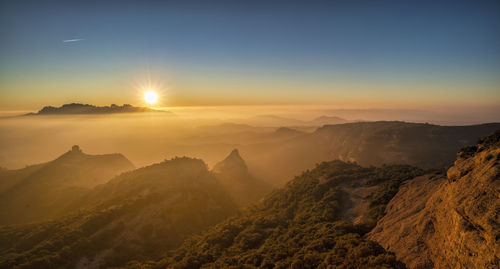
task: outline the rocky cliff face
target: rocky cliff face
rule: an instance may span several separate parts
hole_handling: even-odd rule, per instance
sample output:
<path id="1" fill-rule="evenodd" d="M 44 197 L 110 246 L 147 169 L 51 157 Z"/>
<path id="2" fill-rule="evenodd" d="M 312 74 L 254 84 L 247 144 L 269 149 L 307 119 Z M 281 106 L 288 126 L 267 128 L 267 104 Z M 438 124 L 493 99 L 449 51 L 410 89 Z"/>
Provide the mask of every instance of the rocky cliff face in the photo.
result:
<path id="1" fill-rule="evenodd" d="M 494 135 L 481 139 L 478 145 L 466 148 L 460 152 L 454 164 L 448 171 L 446 176 L 427 176 L 415 178 L 402 186 L 396 196 L 391 200 L 386 209 L 386 214 L 368 236 L 369 239 L 376 241 L 388 250 L 392 252 L 410 268 L 500 268 L 500 262 L 500 142 L 500 131 L 497 131 Z"/>

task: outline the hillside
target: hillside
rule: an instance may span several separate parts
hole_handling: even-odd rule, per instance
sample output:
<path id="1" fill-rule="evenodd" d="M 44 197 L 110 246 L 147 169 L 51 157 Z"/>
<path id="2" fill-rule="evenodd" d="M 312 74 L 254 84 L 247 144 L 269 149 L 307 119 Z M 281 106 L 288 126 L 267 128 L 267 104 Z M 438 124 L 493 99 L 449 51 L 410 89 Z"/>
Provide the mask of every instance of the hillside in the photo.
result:
<path id="1" fill-rule="evenodd" d="M 20 268 L 101 268 L 123 266 L 128 262 L 136 259 L 141 260 L 158 257 L 166 251 L 180 245 L 187 236 L 200 232 L 211 225 L 219 222 L 236 212 L 236 207 L 225 191 L 201 160 L 186 158 L 178 158 L 125 173 L 116 177 L 106 184 L 97 187 L 80 201 L 88 205 L 86 209 L 57 221 L 27 226 L 5 227 L 0 228 L 0 239 L 3 243 L 0 248 L 0 268 L 10 268 L 15 264 Z"/>
<path id="2" fill-rule="evenodd" d="M 406 164 L 426 169 L 431 168 L 443 169 L 452 164 L 458 151 L 465 146 L 474 144 L 479 137 L 491 134 L 500 127 L 499 123 L 465 126 L 442 126 L 427 124 L 399 122 L 359 122 L 324 126 L 309 134 L 304 134 L 291 139 L 241 146 L 240 150 L 246 157 L 247 163 L 256 176 L 276 185 L 281 185 L 294 176 L 307 169 L 313 168 L 315 164 L 327 160 L 339 159 L 345 161 L 355 161 L 361 165 Z"/>
<path id="3" fill-rule="evenodd" d="M 61 216 L 69 211 L 68 205 L 84 195 L 93 187 L 106 182 L 116 175 L 128 170 L 133 169 L 133 165 L 122 154 L 89 155 L 82 152 L 78 146 L 74 146 L 71 150 L 54 160 L 47 163 L 31 166 L 17 170 L 5 170 L 0 173 L 0 224 L 17 224 L 47 220 Z"/>
<path id="4" fill-rule="evenodd" d="M 254 177 L 249 173 L 247 165 L 240 155 L 238 150 L 234 149 L 225 159 L 214 166 L 213 171 L 216 177 L 228 192 L 236 203 L 240 206 L 244 206 L 257 201 L 262 198 L 266 194 L 272 190 L 272 187 L 268 184 Z"/>
<path id="5" fill-rule="evenodd" d="M 440 268 L 498 268 L 500 221 L 498 214 L 500 207 L 499 190 L 500 130 L 493 135 L 480 139 L 478 145 L 464 148 L 444 176 L 442 169 L 429 171 L 403 164 L 368 166 L 338 160 L 323 162 L 295 177 L 282 188 L 273 191 L 260 200 L 267 187 L 250 174 L 245 161 L 236 148 L 210 172 L 203 161 L 186 157 L 173 159 L 121 174 L 104 183 L 80 193 L 65 203 L 66 215 L 54 221 L 26 225 L 0 226 L 0 268 L 113 268 L 117 267 L 140 268 Z M 4 184 L 7 194 L 23 181 L 17 182 L 22 174 L 34 178 L 59 169 L 45 167 L 74 167 L 88 157 L 76 147 L 52 162 L 26 168 Z M 424 127 L 391 122 L 401 135 Z M 78 178 L 68 177 L 74 186 L 85 188 Z M 445 131 L 437 140 L 453 136 Z M 49 182 L 65 182 L 63 178 Z M 387 127 L 379 125 L 381 133 Z M 71 173 L 63 169 L 60 175 Z M 237 205 L 245 207 L 238 212 Z"/>
<path id="6" fill-rule="evenodd" d="M 130 268 L 282 268 L 326 268 L 331 265 L 341 268 L 405 268 L 402 264 L 375 242 L 364 239 L 363 235 L 370 229 L 381 216 L 386 204 L 396 192 L 400 183 L 423 173 L 419 169 L 401 165 L 364 168 L 356 164 L 339 161 L 320 163 L 315 169 L 305 172 L 291 181 L 282 189 L 273 192 L 260 203 L 237 216 L 224 221 L 200 236 L 193 237 L 160 261 L 143 264 L 139 263 L 131 264 Z M 364 221 L 356 224 L 343 221 L 344 217 L 352 206 L 350 199 L 351 195 L 343 190 L 357 187 L 371 187 L 372 191 L 367 196 L 368 206 L 365 211 L 359 213 L 364 215 Z"/>
<path id="7" fill-rule="evenodd" d="M 407 264 L 409 268 L 500 268 L 500 214 L 500 199 L 499 195 L 500 187 L 500 131 L 497 131 L 494 135 L 481 139 L 478 145 L 465 148 L 459 154 L 454 164 L 448 171 L 446 177 L 423 177 L 412 180 L 403 185 L 397 194 L 387 206 L 386 215 L 381 219 L 368 238 L 376 241 L 390 251 L 395 252 L 396 256 Z"/>
<path id="8" fill-rule="evenodd" d="M 6 190 L 18 183 L 23 179 L 36 171 L 45 165 L 46 164 L 39 164 L 35 165 L 31 165 L 26 167 L 22 169 L 11 170 L 3 168 L 0 169 L 0 193 L 1 193 Z"/>

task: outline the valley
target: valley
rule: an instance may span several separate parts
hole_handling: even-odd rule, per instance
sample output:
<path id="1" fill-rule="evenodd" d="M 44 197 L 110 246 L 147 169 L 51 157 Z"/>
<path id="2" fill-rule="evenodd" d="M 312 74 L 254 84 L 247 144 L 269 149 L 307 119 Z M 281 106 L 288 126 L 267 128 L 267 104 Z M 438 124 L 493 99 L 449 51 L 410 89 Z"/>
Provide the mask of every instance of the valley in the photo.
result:
<path id="1" fill-rule="evenodd" d="M 211 169 L 201 158 L 177 157 L 137 169 L 122 154 L 88 155 L 77 146 L 52 161 L 16 170 L 1 170 L 0 200 L 3 207 L 0 230 L 0 268 L 173 268 L 325 268 L 332 266 L 351 268 L 425 268 L 444 267 L 495 268 L 498 264 L 496 233 L 500 231 L 495 213 L 498 209 L 498 133 L 480 139 L 478 145 L 463 147 L 468 141 L 494 128 L 495 124 L 461 127 L 450 127 L 394 122 L 374 122 L 324 126 L 311 133 L 287 132 L 286 138 L 262 145 L 260 162 L 269 162 L 276 172 L 287 174 L 305 168 L 281 188 L 259 176 L 235 148 Z M 468 249 L 471 255 L 462 258 L 462 251 L 442 254 L 435 244 L 449 244 L 449 249 Z M 462 147 L 454 165 L 447 169 L 452 149 Z M 318 161 L 313 169 L 305 169 L 315 159 L 328 158 L 342 160 Z M 431 157 L 436 160 L 432 163 L 427 160 Z"/>

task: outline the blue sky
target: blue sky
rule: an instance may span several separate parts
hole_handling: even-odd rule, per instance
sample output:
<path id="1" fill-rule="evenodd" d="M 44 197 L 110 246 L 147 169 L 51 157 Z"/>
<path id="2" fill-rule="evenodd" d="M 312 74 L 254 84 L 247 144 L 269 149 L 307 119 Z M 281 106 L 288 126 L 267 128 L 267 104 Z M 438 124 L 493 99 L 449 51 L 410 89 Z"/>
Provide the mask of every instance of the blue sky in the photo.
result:
<path id="1" fill-rule="evenodd" d="M 165 105 L 275 104 L 326 104 L 363 107 L 452 106 L 500 106 L 500 2 L 496 1 L 212 1 L 92 1 L 2 1 L 0 8 L 0 95 L 0 108 L 28 108 L 71 101 L 89 102 L 105 104 L 137 101 L 137 85 L 151 77 L 163 87 Z M 75 42 L 62 42 L 70 39 L 83 39 Z"/>

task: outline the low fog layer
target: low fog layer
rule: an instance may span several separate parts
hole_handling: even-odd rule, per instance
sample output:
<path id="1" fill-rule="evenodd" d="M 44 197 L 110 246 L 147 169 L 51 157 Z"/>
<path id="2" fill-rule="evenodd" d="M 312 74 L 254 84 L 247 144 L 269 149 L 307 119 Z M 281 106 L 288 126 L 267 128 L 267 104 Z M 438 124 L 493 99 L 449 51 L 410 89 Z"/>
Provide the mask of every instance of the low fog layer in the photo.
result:
<path id="1" fill-rule="evenodd" d="M 137 168 L 178 156 L 199 157 L 212 167 L 234 149 L 239 149 L 243 158 L 248 162 L 250 171 L 259 177 L 276 185 L 280 185 L 305 169 L 313 168 L 315 163 L 336 159 L 358 162 L 367 165 L 376 165 L 384 163 L 407 163 L 427 168 L 433 165 L 442 166 L 453 159 L 457 150 L 475 142 L 478 136 L 490 134 L 497 126 L 481 126 L 460 130 L 460 136 L 456 136 L 457 131 L 451 127 L 442 127 L 425 124 L 413 124 L 385 123 L 359 125 L 366 120 L 397 120 L 412 119 L 416 122 L 426 122 L 423 118 L 432 116 L 431 112 L 399 111 L 326 110 L 314 109 L 299 111 L 295 109 L 266 110 L 251 108 L 214 108 L 208 109 L 196 108 L 170 109 L 174 114 L 143 113 L 112 115 L 71 115 L 8 117 L 0 118 L 0 167 L 15 169 L 29 165 L 53 160 L 76 144 L 89 154 L 123 153 Z M 445 156 L 440 156 L 439 162 L 433 162 L 433 150 L 441 150 Z M 352 123 L 338 128 L 326 128 L 321 126 Z M 384 135 L 382 143 L 376 142 Z M 405 138 L 394 140 L 396 136 Z"/>
<path id="2" fill-rule="evenodd" d="M 211 166 L 219 161 L 233 149 L 243 144 L 264 142 L 273 139 L 266 135 L 272 135 L 279 126 L 299 123 L 296 129 L 305 132 L 312 131 L 321 124 L 307 122 L 268 115 L 255 117 L 227 113 L 223 115 L 217 111 L 212 111 L 211 118 L 198 110 L 194 113 L 187 110 L 183 116 L 148 113 L 113 115 L 67 115 L 10 117 L 0 118 L 0 166 L 11 169 L 21 168 L 27 165 L 49 161 L 70 149 L 72 145 L 78 144 L 84 151 L 91 154 L 122 153 L 138 167 L 161 161 L 177 156 L 187 156 L 201 158 Z M 252 126 L 242 123 L 247 121 L 256 126 Z"/>

